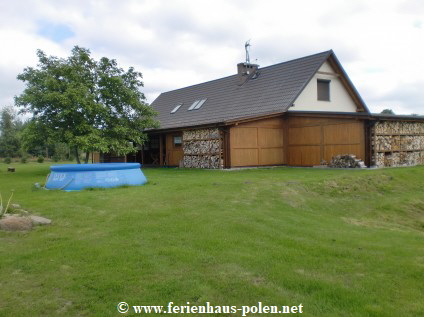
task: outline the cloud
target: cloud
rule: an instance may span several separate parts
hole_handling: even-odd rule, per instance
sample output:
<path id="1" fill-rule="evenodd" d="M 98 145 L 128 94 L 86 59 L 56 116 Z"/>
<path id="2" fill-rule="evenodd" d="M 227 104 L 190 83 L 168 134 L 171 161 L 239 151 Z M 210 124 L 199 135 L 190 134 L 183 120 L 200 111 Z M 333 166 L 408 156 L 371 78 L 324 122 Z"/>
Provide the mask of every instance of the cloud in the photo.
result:
<path id="1" fill-rule="evenodd" d="M 361 0 L 348 2 L 336 0 L 301 0 L 289 2 L 274 0 L 262 1 L 246 0 L 242 1 L 208 0 L 197 1 L 183 0 L 168 1 L 126 0 L 118 2 L 110 0 L 97 1 L 93 0 L 4 1 L 0 5 L 0 41 L 6 49 L 0 50 L 0 70 L 2 74 L 0 81 L 0 105 L 13 103 L 13 95 L 19 94 L 23 84 L 16 81 L 16 75 L 27 66 L 36 64 L 36 50 L 41 49 L 50 55 L 66 57 L 74 45 L 79 45 L 90 49 L 94 58 L 105 56 L 116 59 L 121 67 L 133 66 L 144 75 L 144 91 L 150 102 L 161 92 L 234 74 L 237 63 L 244 60 L 244 41 L 251 39 L 251 61 L 257 60 L 262 67 L 326 50 L 333 49 L 366 102 L 372 110 L 392 105 L 407 113 L 424 113 L 419 108 L 421 77 L 424 72 L 422 39 L 424 34 L 423 19 L 424 6 L 421 0 Z"/>

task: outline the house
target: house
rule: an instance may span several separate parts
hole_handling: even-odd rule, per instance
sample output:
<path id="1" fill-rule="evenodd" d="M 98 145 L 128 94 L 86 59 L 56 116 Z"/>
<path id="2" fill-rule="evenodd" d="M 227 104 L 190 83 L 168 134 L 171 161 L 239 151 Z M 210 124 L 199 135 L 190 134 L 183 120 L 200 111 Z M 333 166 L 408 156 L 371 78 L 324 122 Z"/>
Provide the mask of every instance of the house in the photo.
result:
<path id="1" fill-rule="evenodd" d="M 148 131 L 150 141 L 138 149 L 137 153 L 120 160 L 141 162 L 145 165 L 209 168 L 223 168 L 284 165 L 293 166 L 312 166 L 330 161 L 333 156 L 340 154 L 354 154 L 368 165 L 390 166 L 423 164 L 424 160 L 424 121 L 422 117 L 372 115 L 334 53 L 330 50 L 313 55 L 262 68 L 255 64 L 239 63 L 235 75 L 163 93 L 151 105 L 159 114 L 160 129 Z"/>

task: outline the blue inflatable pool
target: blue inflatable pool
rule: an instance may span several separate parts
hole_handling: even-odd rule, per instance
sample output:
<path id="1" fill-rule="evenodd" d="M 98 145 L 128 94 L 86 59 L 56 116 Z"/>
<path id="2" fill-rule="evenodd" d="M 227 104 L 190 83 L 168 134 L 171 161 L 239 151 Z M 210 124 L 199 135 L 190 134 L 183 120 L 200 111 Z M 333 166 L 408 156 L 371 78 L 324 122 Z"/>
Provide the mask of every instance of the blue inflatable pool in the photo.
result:
<path id="1" fill-rule="evenodd" d="M 136 186 L 145 184 L 147 180 L 141 170 L 141 165 L 138 163 L 101 163 L 97 164 L 73 164 L 55 165 L 50 167 L 51 171 L 46 183 L 46 189 L 76 190 L 80 190 L 86 188 L 108 188 L 126 185 Z"/>

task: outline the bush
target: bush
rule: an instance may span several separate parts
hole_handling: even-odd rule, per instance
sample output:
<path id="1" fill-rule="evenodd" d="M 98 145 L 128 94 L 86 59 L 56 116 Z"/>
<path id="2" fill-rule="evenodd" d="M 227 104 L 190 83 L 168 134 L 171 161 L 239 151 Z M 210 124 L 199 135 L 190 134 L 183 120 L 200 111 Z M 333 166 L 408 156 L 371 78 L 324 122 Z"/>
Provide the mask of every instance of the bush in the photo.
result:
<path id="1" fill-rule="evenodd" d="M 52 160 L 55 162 L 59 162 L 61 159 L 61 157 L 59 155 L 55 154 L 52 156 Z"/>
<path id="2" fill-rule="evenodd" d="M 38 164 L 39 163 L 43 163 L 44 161 L 44 156 L 40 155 L 39 155 L 37 159 Z"/>
<path id="3" fill-rule="evenodd" d="M 27 163 L 28 157 L 25 155 L 23 155 L 20 160 L 21 163 L 23 164 Z"/>
<path id="4" fill-rule="evenodd" d="M 4 160 L 4 163 L 9 164 L 10 164 L 12 160 L 11 159 L 10 157 L 6 157 Z"/>

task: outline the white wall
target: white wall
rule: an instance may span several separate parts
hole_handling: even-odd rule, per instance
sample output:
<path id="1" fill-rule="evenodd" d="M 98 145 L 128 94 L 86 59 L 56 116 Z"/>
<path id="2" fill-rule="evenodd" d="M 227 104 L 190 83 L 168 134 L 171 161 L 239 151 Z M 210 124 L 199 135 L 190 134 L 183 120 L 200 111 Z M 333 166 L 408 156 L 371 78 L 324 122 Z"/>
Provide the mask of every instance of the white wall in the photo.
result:
<path id="1" fill-rule="evenodd" d="M 294 103 L 294 107 L 290 107 L 289 111 L 313 111 L 356 112 L 356 105 L 344 87 L 338 76 L 316 73 Z M 331 80 L 330 87 L 330 101 L 319 101 L 317 98 L 317 79 Z M 334 70 L 328 62 L 325 62 L 318 71 L 336 74 Z"/>

